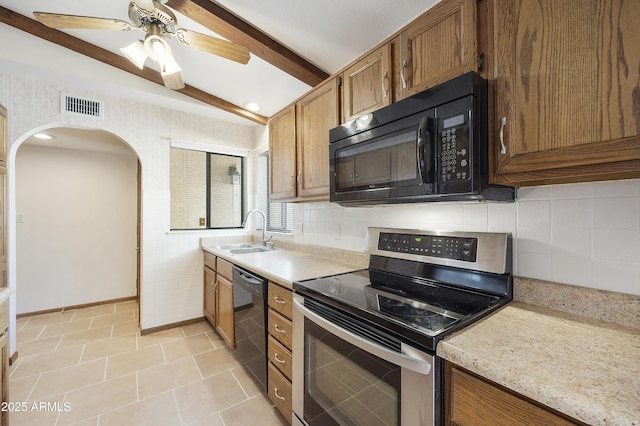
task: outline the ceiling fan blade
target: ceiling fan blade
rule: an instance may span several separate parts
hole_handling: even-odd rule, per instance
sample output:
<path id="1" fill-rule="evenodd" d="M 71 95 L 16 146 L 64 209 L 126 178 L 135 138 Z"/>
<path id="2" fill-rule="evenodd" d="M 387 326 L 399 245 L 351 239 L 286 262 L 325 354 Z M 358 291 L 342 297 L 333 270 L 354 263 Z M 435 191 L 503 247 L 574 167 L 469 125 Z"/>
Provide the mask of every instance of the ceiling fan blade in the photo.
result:
<path id="1" fill-rule="evenodd" d="M 40 12 L 33 12 L 36 19 L 43 24 L 51 28 L 87 29 L 129 31 L 132 27 L 128 22 L 116 19 L 79 16 Z"/>
<path id="2" fill-rule="evenodd" d="M 250 58 L 249 50 L 244 46 L 238 44 L 185 29 L 179 28 L 175 33 L 178 40 L 182 43 L 200 50 L 220 56 L 246 65 Z"/>
<path id="3" fill-rule="evenodd" d="M 155 2 L 152 0 L 133 0 L 132 3 L 134 3 L 140 8 L 145 10 L 149 12 L 153 12 L 156 8 Z"/>

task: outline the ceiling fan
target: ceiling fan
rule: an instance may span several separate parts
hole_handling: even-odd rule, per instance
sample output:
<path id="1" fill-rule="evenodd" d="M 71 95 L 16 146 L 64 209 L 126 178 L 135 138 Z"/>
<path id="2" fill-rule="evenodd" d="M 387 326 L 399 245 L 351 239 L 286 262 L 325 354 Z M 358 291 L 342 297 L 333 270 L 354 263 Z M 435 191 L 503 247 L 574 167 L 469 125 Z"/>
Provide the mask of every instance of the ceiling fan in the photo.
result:
<path id="1" fill-rule="evenodd" d="M 150 58 L 158 64 L 165 86 L 174 89 L 182 89 L 184 85 L 180 71 L 182 70 L 173 57 L 172 51 L 166 39 L 175 36 L 182 44 L 244 64 L 248 62 L 250 57 L 248 49 L 241 45 L 186 29 L 178 27 L 175 14 L 167 7 L 158 0 L 132 0 L 129 5 L 128 15 L 132 23 L 117 19 L 60 14 L 41 12 L 34 12 L 35 18 L 44 25 L 54 28 L 111 30 L 129 31 L 133 28 L 146 33 L 144 40 L 138 40 L 119 50 L 139 68 L 143 69 L 146 59 Z"/>

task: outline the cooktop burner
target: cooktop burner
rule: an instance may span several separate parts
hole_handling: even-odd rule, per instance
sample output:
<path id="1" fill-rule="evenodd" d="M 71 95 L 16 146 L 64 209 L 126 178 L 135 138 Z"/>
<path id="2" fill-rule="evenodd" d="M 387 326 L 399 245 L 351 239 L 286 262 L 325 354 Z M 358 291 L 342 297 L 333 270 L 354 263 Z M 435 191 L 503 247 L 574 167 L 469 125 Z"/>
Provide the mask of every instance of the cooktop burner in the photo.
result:
<path id="1" fill-rule="evenodd" d="M 379 294 L 376 296 L 377 308 L 380 313 L 390 316 L 393 319 L 399 320 L 413 327 L 424 330 L 428 333 L 436 333 L 442 330 L 449 325 L 459 320 L 459 315 L 455 317 L 447 314 L 440 308 L 431 306 L 410 300 L 405 301 L 401 301 Z"/>

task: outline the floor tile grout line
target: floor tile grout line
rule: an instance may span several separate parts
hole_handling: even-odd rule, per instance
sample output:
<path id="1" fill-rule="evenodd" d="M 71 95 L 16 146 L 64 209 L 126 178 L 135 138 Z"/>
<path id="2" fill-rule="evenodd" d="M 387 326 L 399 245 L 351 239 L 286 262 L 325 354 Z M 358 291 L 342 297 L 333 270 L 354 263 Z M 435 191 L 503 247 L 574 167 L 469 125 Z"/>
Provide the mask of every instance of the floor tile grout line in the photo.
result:
<path id="1" fill-rule="evenodd" d="M 29 393 L 25 399 L 25 401 L 30 401 L 30 397 L 32 396 L 35 389 L 39 382 L 42 377 L 42 373 L 41 373 L 36 380 L 32 386 L 29 392 Z"/>
<path id="2" fill-rule="evenodd" d="M 234 379 L 238 385 L 242 390 L 245 395 L 246 399 L 250 399 L 249 395 L 244 387 L 240 382 L 238 378 L 231 368 L 229 371 L 232 375 L 234 378 Z"/>
<path id="3" fill-rule="evenodd" d="M 173 399 L 176 411 L 178 415 L 179 421 L 180 419 L 180 425 L 183 426 L 184 426 L 184 421 L 178 404 L 177 397 L 175 393 L 175 389 L 177 388 L 173 388 L 170 390 L 173 397 Z"/>

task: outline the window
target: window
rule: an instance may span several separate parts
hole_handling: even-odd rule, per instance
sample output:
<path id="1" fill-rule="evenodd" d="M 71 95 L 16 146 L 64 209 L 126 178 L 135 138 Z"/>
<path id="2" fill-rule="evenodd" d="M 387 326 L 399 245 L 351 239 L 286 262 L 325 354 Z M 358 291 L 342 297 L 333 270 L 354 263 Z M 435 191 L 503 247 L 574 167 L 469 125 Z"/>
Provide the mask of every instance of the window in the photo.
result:
<path id="1" fill-rule="evenodd" d="M 174 230 L 231 228 L 241 226 L 244 206 L 244 185 L 243 181 L 244 169 L 244 157 L 171 147 L 170 152 L 170 174 L 171 220 L 170 228 Z"/>
<path id="2" fill-rule="evenodd" d="M 293 228 L 292 218 L 293 216 L 291 203 L 271 202 L 269 199 L 270 178 L 269 167 L 269 154 L 268 151 L 257 156 L 257 186 L 256 190 L 257 196 L 256 204 L 259 209 L 266 213 L 267 219 L 267 231 L 278 232 L 291 233 Z M 261 218 L 258 224 L 261 230 Z"/>

